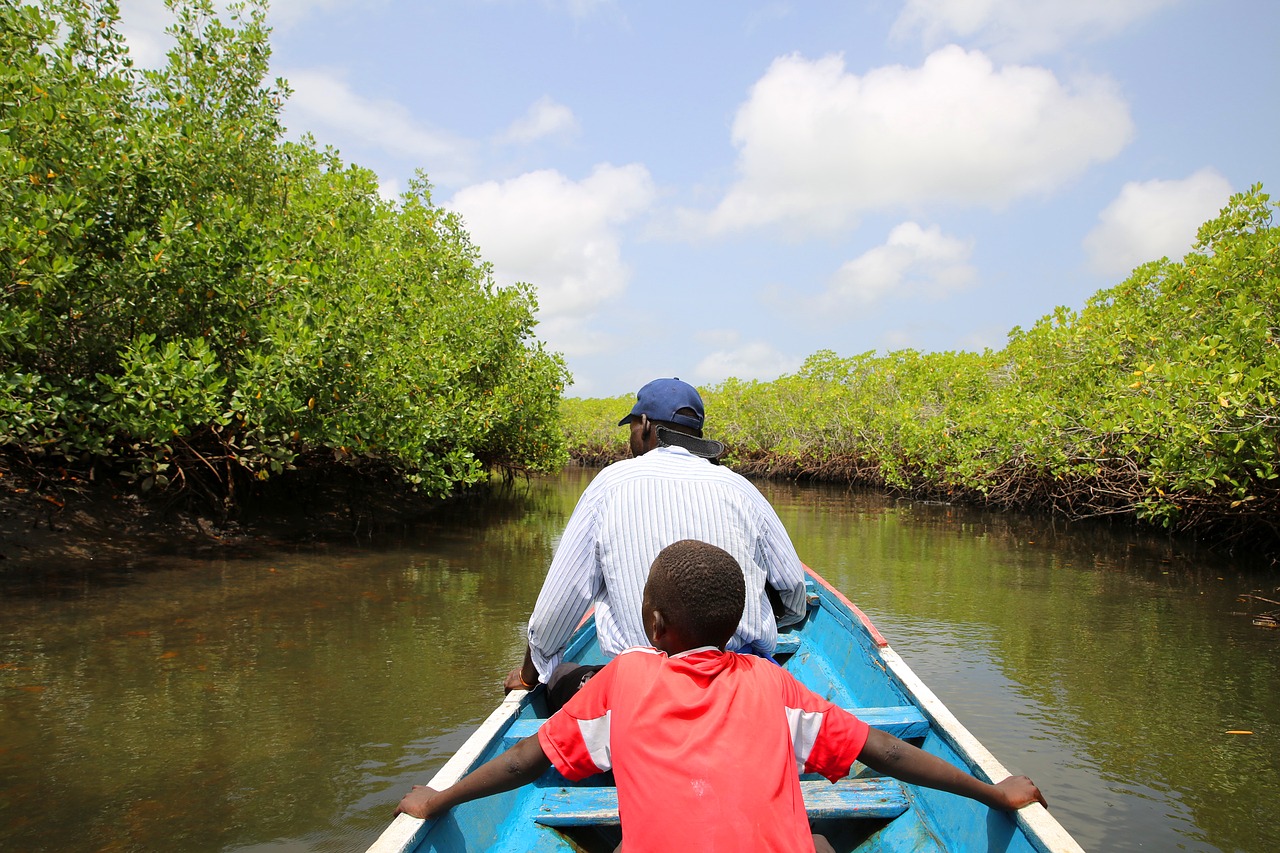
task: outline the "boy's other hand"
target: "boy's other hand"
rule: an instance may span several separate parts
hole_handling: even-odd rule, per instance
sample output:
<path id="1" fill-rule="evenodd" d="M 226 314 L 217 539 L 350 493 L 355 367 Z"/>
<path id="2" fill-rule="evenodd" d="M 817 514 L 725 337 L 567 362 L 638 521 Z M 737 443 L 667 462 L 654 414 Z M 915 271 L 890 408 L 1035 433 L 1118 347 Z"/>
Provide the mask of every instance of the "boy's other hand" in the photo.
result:
<path id="1" fill-rule="evenodd" d="M 436 800 L 439 796 L 440 792 L 427 786 L 421 785 L 414 785 L 412 790 L 402 798 L 396 809 L 396 814 L 406 814 L 416 818 L 429 819 L 437 816 L 438 812 L 443 811 L 436 804 Z"/>
<path id="2" fill-rule="evenodd" d="M 1037 802 L 1048 809 L 1047 801 L 1040 790 L 1031 779 L 1025 776 L 1012 776 L 995 785 L 999 802 L 994 806 L 1007 810 L 1016 810 Z"/>

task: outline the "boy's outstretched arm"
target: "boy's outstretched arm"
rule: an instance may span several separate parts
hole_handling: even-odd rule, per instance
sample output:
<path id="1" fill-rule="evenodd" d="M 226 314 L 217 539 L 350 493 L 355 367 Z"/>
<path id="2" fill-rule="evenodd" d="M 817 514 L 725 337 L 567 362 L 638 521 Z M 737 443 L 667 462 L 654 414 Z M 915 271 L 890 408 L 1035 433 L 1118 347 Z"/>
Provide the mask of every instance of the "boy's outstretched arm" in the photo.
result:
<path id="1" fill-rule="evenodd" d="M 906 782 L 933 788 L 968 797 L 995 809 L 1017 810 L 1036 801 L 1047 807 L 1047 802 L 1038 787 L 1026 776 L 1012 776 L 994 785 L 982 781 L 955 766 L 896 737 L 873 727 L 858 759 L 874 770 Z"/>
<path id="2" fill-rule="evenodd" d="M 434 818 L 456 805 L 493 794 L 511 790 L 534 781 L 552 765 L 544 753 L 536 734 L 523 739 L 506 751 L 465 776 L 455 784 L 442 791 L 437 791 L 427 786 L 416 785 L 402 798 L 395 812 L 425 819 Z"/>

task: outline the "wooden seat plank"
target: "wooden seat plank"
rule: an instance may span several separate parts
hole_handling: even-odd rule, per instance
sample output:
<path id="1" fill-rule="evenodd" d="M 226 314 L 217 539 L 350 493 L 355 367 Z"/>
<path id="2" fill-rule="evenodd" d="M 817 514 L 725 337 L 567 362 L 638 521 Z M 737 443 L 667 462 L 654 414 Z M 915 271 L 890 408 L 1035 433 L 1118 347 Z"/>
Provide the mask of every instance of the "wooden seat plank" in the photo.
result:
<path id="1" fill-rule="evenodd" d="M 891 819 L 903 814 L 909 806 L 905 790 L 899 781 L 885 777 L 843 779 L 834 784 L 824 781 L 803 780 L 800 784 L 810 819 L 848 818 Z M 608 786 L 582 786 L 578 787 L 550 787 L 543 789 L 543 801 L 533 819 L 539 824 L 556 827 L 615 825 L 619 824 L 616 787 Z"/>
<path id="2" fill-rule="evenodd" d="M 774 653 L 775 657 L 796 653 L 801 645 L 800 635 L 796 633 L 786 633 L 778 635 Z"/>

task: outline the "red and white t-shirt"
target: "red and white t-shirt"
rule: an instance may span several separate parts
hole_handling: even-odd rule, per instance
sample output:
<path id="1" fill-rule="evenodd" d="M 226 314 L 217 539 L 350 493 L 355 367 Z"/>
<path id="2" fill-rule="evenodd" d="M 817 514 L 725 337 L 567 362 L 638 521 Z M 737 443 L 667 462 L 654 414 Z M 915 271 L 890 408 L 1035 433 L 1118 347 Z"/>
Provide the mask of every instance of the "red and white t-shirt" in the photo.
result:
<path id="1" fill-rule="evenodd" d="M 538 730 L 543 753 L 566 778 L 575 780 L 613 769 L 627 853 L 696 849 L 707 851 L 792 851 L 812 849 L 812 839 L 797 774 L 818 773 L 833 781 L 845 776 L 866 742 L 868 725 L 807 689 L 780 667 L 764 659 L 706 648 L 670 657 L 652 648 L 635 648 L 618 655 Z"/>

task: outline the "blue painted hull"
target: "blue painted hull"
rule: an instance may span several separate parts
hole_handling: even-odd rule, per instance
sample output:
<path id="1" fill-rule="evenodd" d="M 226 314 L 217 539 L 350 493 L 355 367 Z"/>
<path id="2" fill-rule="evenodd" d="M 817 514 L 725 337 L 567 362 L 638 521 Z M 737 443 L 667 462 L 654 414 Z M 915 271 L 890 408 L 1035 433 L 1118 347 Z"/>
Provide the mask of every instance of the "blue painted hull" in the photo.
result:
<path id="1" fill-rule="evenodd" d="M 958 722 L 910 670 L 857 608 L 815 574 L 811 574 L 808 616 L 801 624 L 782 633 L 778 657 L 787 669 L 811 689 L 875 724 L 883 717 L 883 727 L 977 776 L 997 781 L 1009 774 Z M 864 853 L 905 853 L 909 851 L 990 851 L 1076 853 L 1080 848 L 1042 807 L 1033 805 L 1013 815 L 990 810 L 965 798 L 874 777 L 858 763 L 849 787 L 806 782 L 806 800 L 816 831 L 826 834 L 837 850 Z M 568 827 L 551 826 L 567 799 L 578 797 L 594 807 L 596 795 L 609 792 L 610 780 L 597 778 L 580 783 L 595 790 L 581 792 L 551 769 L 536 785 L 462 805 L 437 820 L 424 822 L 400 815 L 368 853 L 457 853 L 461 851 L 577 851 L 612 850 L 620 837 L 616 823 Z M 537 721 L 545 716 L 541 690 L 512 693 L 429 784 L 441 789 L 537 728 Z M 604 663 L 591 621 L 577 632 L 565 657 L 585 663 Z M 849 794 L 833 811 L 825 811 L 818 798 L 830 793 Z"/>

